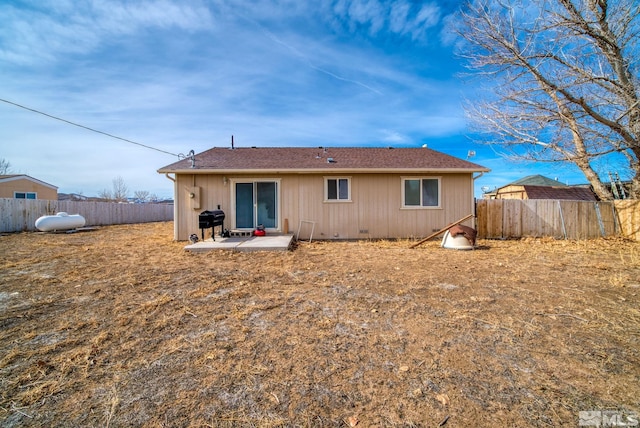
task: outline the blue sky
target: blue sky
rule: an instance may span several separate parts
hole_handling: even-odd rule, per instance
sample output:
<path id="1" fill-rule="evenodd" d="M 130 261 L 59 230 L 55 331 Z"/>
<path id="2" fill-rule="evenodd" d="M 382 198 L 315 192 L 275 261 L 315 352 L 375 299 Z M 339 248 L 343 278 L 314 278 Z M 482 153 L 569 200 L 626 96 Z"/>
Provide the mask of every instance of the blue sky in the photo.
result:
<path id="1" fill-rule="evenodd" d="M 446 25 L 460 1 L 300 0 L 174 0 L 142 1 L 4 0 L 0 6 L 0 98 L 174 154 L 230 145 L 233 134 L 236 146 L 363 146 L 428 147 L 465 159 L 470 150 L 476 151 L 473 161 L 493 170 L 477 181 L 477 196 L 481 186 L 498 187 L 527 175 L 539 173 L 572 184 L 586 182 L 573 168 L 507 162 L 491 147 L 472 144 L 461 101 L 475 90 L 472 82 L 459 77 L 463 66 L 453 53 L 455 37 Z M 172 197 L 172 182 L 155 170 L 176 161 L 177 157 L 114 139 L 0 102 L 0 157 L 10 162 L 14 173 L 25 173 L 59 187 L 59 192 L 96 196 L 102 189 L 111 189 L 113 179 L 122 176 L 130 191 L 145 190 L 162 197 Z"/>

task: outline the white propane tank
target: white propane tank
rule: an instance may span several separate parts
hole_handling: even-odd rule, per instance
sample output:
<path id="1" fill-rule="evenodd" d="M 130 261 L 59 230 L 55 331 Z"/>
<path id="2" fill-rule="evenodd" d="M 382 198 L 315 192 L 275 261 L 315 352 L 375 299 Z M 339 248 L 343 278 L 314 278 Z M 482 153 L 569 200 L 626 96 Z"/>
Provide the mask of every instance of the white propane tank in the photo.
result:
<path id="1" fill-rule="evenodd" d="M 55 215 L 49 215 L 38 218 L 35 223 L 35 227 L 39 230 L 45 232 L 60 230 L 67 230 L 82 227 L 85 225 L 85 221 L 84 217 L 78 214 L 70 215 L 65 212 L 60 212 Z"/>

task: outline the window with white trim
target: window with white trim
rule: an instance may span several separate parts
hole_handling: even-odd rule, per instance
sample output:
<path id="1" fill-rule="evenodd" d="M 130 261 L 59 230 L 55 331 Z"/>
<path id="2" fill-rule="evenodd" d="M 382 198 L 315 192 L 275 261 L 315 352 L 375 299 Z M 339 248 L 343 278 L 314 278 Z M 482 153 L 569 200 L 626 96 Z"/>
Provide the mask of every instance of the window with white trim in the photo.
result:
<path id="1" fill-rule="evenodd" d="M 349 177 L 325 177 L 325 201 L 338 202 L 347 202 L 351 200 L 351 192 L 350 190 L 351 186 Z"/>
<path id="2" fill-rule="evenodd" d="M 30 199 L 34 200 L 37 199 L 37 194 L 34 192 L 14 192 L 14 198 L 19 199 Z"/>
<path id="3" fill-rule="evenodd" d="M 403 208 L 440 208 L 440 178 L 436 177 L 407 177 L 402 179 L 402 186 Z"/>

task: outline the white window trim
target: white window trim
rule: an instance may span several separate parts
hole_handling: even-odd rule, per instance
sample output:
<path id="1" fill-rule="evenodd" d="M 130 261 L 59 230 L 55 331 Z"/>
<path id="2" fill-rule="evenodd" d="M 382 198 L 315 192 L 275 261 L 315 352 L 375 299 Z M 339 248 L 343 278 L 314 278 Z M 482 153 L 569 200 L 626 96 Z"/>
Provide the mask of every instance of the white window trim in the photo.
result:
<path id="1" fill-rule="evenodd" d="M 412 210 L 437 209 L 441 209 L 442 205 L 442 176 L 402 176 L 401 179 L 401 209 Z M 426 180 L 437 180 L 438 186 L 438 204 L 433 206 L 422 206 L 422 180 Z M 420 180 L 420 200 L 421 205 L 417 206 L 413 205 L 405 205 L 405 180 Z"/>
<path id="2" fill-rule="evenodd" d="M 352 202 L 352 176 L 323 176 L 324 188 L 324 201 L 322 202 L 329 203 L 348 203 Z M 340 180 L 345 178 L 347 181 L 347 185 L 348 199 L 328 199 L 328 180 Z"/>

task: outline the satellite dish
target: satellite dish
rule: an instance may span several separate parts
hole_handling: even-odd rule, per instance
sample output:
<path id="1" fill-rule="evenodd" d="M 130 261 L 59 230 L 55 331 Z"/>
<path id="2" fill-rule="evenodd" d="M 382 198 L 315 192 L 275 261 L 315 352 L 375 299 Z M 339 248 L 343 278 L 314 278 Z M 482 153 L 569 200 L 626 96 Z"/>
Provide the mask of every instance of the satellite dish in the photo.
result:
<path id="1" fill-rule="evenodd" d="M 422 148 L 427 148 L 428 146 L 426 143 L 422 145 Z"/>
<path id="2" fill-rule="evenodd" d="M 490 189 L 490 187 L 488 186 L 482 186 L 481 189 L 484 192 L 482 193 L 487 193 Z"/>
<path id="3" fill-rule="evenodd" d="M 476 154 L 476 152 L 472 150 L 469 150 L 467 154 L 467 159 L 468 159 L 475 156 Z"/>

